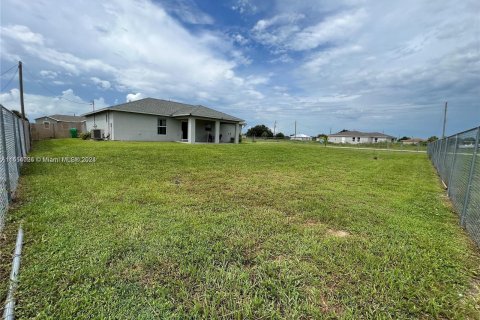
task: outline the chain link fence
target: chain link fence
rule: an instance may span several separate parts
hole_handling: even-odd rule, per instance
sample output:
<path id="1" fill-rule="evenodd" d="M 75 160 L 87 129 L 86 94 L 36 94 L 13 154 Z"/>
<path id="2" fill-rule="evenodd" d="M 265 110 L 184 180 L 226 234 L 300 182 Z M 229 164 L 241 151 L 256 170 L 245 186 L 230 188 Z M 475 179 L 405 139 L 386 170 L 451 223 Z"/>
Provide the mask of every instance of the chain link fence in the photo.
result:
<path id="1" fill-rule="evenodd" d="M 21 119 L 14 113 L 0 105 L 0 167 L 0 231 L 3 229 L 6 213 L 13 194 L 16 191 L 20 174 L 20 169 L 23 163 L 20 158 L 25 157 L 30 149 L 30 136 L 29 123 Z"/>
<path id="2" fill-rule="evenodd" d="M 428 145 L 428 153 L 441 178 L 448 187 L 448 194 L 456 211 L 459 213 L 461 225 L 466 229 L 478 246 L 480 246 L 480 156 L 479 152 L 480 136 L 480 127 L 465 131 L 440 140 L 433 142 Z"/>

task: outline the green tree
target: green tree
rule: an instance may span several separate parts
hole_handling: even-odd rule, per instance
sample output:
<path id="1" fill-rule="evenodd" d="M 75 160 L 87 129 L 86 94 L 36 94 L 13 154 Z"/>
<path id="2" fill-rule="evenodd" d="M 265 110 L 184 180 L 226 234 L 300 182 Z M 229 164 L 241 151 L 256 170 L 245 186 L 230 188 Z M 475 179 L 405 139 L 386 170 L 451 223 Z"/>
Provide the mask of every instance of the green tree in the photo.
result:
<path id="1" fill-rule="evenodd" d="M 402 138 L 398 139 L 398 141 L 402 141 L 410 139 L 410 137 L 404 136 Z"/>
<path id="2" fill-rule="evenodd" d="M 323 133 L 317 135 L 317 139 L 320 141 L 323 141 L 326 137 L 328 140 L 328 135 L 327 135 Z"/>
<path id="3" fill-rule="evenodd" d="M 438 140 L 438 137 L 436 136 L 432 136 L 427 139 L 428 142 L 432 142 Z"/>
<path id="4" fill-rule="evenodd" d="M 278 132 L 275 136 L 277 138 L 282 138 L 282 140 L 285 136 L 282 132 Z"/>
<path id="5" fill-rule="evenodd" d="M 266 126 L 262 124 L 263 125 L 257 125 L 247 130 L 247 131 L 246 135 L 250 137 L 252 136 L 261 137 L 273 137 L 273 132 Z M 265 136 L 264 134 L 265 132 Z"/>

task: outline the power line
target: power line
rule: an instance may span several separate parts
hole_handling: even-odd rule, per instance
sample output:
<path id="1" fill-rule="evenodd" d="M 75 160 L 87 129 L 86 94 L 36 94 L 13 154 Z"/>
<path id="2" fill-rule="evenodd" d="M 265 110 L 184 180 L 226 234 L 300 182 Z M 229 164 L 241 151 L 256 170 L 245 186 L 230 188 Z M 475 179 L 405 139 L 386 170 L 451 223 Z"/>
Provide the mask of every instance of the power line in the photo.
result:
<path id="1" fill-rule="evenodd" d="M 0 92 L 2 92 L 8 87 L 15 77 L 18 72 L 18 67 L 16 71 L 4 87 L 1 88 Z"/>
<path id="2" fill-rule="evenodd" d="M 84 105 L 91 105 L 91 103 L 80 102 L 72 100 L 69 99 L 59 95 L 52 90 L 51 90 L 47 87 L 40 81 L 37 81 L 37 82 L 41 87 L 55 96 L 60 99 L 61 99 L 74 103 Z M 27 72 L 32 78 L 36 78 L 35 77 L 29 70 L 30 69 L 25 68 L 25 65 L 23 65 L 23 70 L 27 71 Z"/>
<path id="3" fill-rule="evenodd" d="M 5 75 L 7 73 L 13 69 L 14 68 L 18 66 L 16 65 L 14 65 L 8 69 L 1 74 L 0 75 L 1 76 Z"/>

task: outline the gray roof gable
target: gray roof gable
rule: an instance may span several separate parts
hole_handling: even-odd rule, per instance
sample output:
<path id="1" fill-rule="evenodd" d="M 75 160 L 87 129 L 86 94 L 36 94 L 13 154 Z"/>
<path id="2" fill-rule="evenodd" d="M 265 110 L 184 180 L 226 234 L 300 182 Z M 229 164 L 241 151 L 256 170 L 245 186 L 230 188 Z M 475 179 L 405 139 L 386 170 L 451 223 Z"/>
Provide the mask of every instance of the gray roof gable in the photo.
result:
<path id="1" fill-rule="evenodd" d="M 115 111 L 119 111 L 135 113 L 139 113 L 173 117 L 188 116 L 192 116 L 217 119 L 238 122 L 243 122 L 244 120 L 204 106 L 198 105 L 192 105 L 171 101 L 152 98 L 143 99 L 125 103 L 98 110 L 84 114 L 84 116 L 88 116 L 97 113 L 110 110 Z"/>
<path id="2" fill-rule="evenodd" d="M 86 118 L 82 116 L 75 116 L 67 115 L 53 114 L 55 115 L 43 116 L 35 119 L 35 120 L 43 118 L 50 118 L 57 121 L 62 122 L 81 122 L 86 121 Z"/>

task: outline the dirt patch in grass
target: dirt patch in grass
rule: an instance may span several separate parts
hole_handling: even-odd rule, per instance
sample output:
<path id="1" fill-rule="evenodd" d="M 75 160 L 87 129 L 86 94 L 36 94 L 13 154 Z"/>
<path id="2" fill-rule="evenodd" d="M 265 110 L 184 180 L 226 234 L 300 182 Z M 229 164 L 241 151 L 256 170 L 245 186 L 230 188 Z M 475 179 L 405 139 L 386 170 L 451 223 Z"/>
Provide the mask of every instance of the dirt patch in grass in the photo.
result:
<path id="1" fill-rule="evenodd" d="M 344 238 L 350 236 L 351 234 L 346 231 L 341 230 L 329 229 L 328 228 L 327 233 L 328 235 L 340 238 Z"/>

